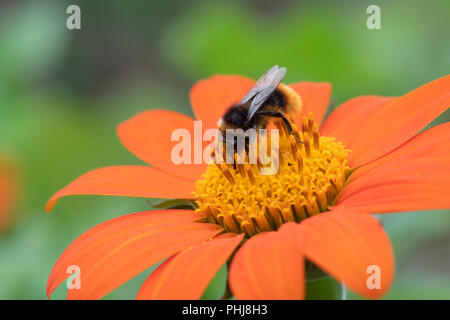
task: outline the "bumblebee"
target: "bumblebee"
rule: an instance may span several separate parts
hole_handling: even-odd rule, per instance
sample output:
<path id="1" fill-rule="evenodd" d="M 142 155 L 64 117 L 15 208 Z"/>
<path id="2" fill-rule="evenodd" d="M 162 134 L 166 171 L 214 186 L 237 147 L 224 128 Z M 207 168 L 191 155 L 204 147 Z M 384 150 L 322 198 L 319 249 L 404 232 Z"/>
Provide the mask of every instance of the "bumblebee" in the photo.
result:
<path id="1" fill-rule="evenodd" d="M 289 133 L 298 141 L 298 138 L 293 134 L 293 130 L 289 120 L 293 120 L 296 115 L 300 112 L 302 105 L 299 95 L 292 89 L 281 83 L 287 71 L 284 67 L 280 68 L 276 64 L 262 75 L 255 85 L 238 104 L 230 106 L 219 121 L 218 126 L 222 137 L 226 137 L 226 129 L 241 129 L 245 131 L 249 129 L 266 129 L 269 119 L 274 118 L 282 119 Z"/>

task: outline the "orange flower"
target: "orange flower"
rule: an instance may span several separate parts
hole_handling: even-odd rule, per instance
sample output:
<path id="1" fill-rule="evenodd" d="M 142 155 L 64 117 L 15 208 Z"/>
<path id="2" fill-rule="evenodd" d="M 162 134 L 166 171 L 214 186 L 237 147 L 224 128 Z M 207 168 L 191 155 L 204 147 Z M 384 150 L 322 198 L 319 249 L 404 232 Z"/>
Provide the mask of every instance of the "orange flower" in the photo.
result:
<path id="1" fill-rule="evenodd" d="M 193 118 L 170 111 L 152 110 L 138 114 L 118 127 L 119 138 L 128 150 L 152 166 L 112 166 L 91 171 L 77 179 L 54 195 L 47 204 L 47 211 L 63 196 L 87 194 L 184 199 L 195 199 L 199 207 L 196 211 L 175 209 L 141 212 L 116 218 L 96 226 L 75 240 L 58 259 L 49 277 L 47 291 L 48 297 L 68 275 L 65 271 L 69 265 L 78 265 L 81 271 L 81 289 L 68 291 L 69 299 L 98 299 L 149 267 L 168 257 L 147 279 L 136 297 L 140 299 L 198 299 L 220 267 L 232 257 L 228 281 L 233 294 L 239 299 L 304 299 L 304 257 L 352 290 L 366 297 L 377 298 L 387 292 L 393 280 L 394 260 L 390 242 L 379 223 L 370 213 L 450 208 L 450 150 L 448 146 L 450 126 L 446 123 L 416 134 L 447 109 L 450 103 L 450 75 L 425 85 L 401 97 L 361 96 L 345 102 L 322 123 L 331 92 L 331 84 L 302 82 L 289 85 L 299 94 L 303 102 L 303 113 L 296 121 L 295 131 L 305 140 L 305 145 L 296 145 L 289 136 L 281 134 L 282 159 L 279 174 L 272 176 L 260 176 L 250 167 L 233 168 L 202 165 L 175 165 L 170 158 L 172 147 L 171 134 L 177 127 L 193 131 Z M 191 102 L 196 118 L 203 120 L 203 129 L 214 128 L 226 107 L 240 100 L 254 84 L 253 80 L 239 76 L 217 75 L 197 83 L 191 91 Z M 381 272 L 381 287 L 369 289 L 367 267 L 377 265 Z"/>
<path id="2" fill-rule="evenodd" d="M 14 222 L 15 217 L 12 215 L 16 201 L 18 191 L 17 186 L 16 176 L 14 166 L 10 160 L 3 161 L 3 158 L 0 164 L 0 232 L 8 230 Z"/>

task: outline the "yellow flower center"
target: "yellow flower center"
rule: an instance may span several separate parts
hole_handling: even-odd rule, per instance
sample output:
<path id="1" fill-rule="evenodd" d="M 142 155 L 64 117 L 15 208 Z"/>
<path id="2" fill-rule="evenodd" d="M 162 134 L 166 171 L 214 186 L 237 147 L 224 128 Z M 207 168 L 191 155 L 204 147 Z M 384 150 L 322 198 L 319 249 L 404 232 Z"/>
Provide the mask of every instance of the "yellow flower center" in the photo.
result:
<path id="1" fill-rule="evenodd" d="M 344 187 L 345 181 L 350 169 L 347 163 L 347 155 L 350 150 L 346 150 L 343 144 L 330 137 L 320 136 L 317 125 L 314 121 L 312 112 L 307 117 L 303 117 L 301 132 L 293 123 L 294 135 L 304 143 L 297 142 L 295 138 L 289 134 L 281 121 L 275 123 L 279 130 L 279 169 L 277 173 L 272 175 L 263 175 L 260 170 L 263 166 L 259 160 L 257 164 L 251 164 L 247 161 L 243 164 L 211 164 L 196 185 L 195 197 L 198 209 L 210 223 L 218 224 L 228 232 L 245 233 L 248 238 L 260 232 L 276 230 L 284 223 L 292 221 L 297 222 L 327 210 L 328 206 L 332 204 L 339 191 Z"/>

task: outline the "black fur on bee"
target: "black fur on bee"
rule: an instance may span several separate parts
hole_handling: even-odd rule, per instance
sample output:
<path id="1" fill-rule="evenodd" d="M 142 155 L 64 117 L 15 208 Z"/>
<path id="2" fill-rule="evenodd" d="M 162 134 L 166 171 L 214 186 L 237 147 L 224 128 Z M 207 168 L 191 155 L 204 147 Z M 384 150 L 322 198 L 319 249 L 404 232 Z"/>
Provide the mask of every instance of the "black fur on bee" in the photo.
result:
<path id="1" fill-rule="evenodd" d="M 248 121 L 247 118 L 248 113 L 248 109 L 244 106 L 240 105 L 235 105 L 228 108 L 223 117 L 223 120 L 230 125 L 234 126 L 241 129 L 245 131 L 252 128 L 256 128 L 266 123 L 265 122 L 260 115 L 256 114 Z"/>
<path id="2" fill-rule="evenodd" d="M 284 93 L 277 89 L 276 89 L 263 104 L 261 108 L 263 108 L 262 109 L 267 107 L 274 106 L 278 107 L 281 111 L 285 111 L 287 102 L 287 99 Z"/>

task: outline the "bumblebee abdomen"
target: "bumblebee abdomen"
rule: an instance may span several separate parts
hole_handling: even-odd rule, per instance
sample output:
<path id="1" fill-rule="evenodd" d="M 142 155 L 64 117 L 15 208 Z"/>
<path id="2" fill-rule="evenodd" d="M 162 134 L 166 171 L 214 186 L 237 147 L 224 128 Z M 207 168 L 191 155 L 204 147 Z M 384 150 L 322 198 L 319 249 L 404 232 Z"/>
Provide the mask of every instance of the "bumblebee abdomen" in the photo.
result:
<path id="1" fill-rule="evenodd" d="M 276 91 L 278 91 L 283 95 L 284 99 L 283 101 L 285 102 L 283 106 L 284 110 L 285 113 L 292 117 L 293 117 L 301 112 L 302 108 L 302 101 L 300 97 L 295 90 L 281 83 Z"/>
<path id="2" fill-rule="evenodd" d="M 278 109 L 281 111 L 285 112 L 287 102 L 287 98 L 285 94 L 280 90 L 279 91 L 278 89 L 274 91 L 264 103 L 263 106 L 264 107 L 272 109 Z"/>
<path id="3" fill-rule="evenodd" d="M 287 86 L 280 84 L 278 87 L 263 104 L 262 107 L 267 110 L 273 110 L 282 112 L 292 117 L 296 115 L 300 112 L 302 107 L 302 103 L 300 98 L 298 94 L 292 89 Z"/>

